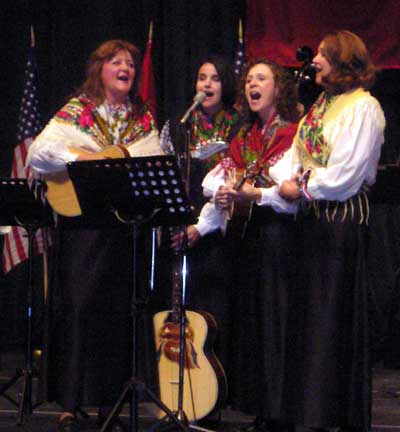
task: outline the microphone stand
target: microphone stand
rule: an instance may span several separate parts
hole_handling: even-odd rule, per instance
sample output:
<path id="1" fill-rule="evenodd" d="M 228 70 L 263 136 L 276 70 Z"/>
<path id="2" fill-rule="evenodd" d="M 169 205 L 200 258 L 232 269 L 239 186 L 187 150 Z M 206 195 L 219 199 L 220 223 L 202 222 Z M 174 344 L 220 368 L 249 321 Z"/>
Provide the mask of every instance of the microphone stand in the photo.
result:
<path id="1" fill-rule="evenodd" d="M 186 351 L 186 299 L 187 279 L 189 272 L 187 253 L 188 246 L 187 227 L 183 226 L 179 228 L 183 233 L 182 245 L 175 251 L 175 260 L 181 265 L 180 274 L 181 280 L 180 301 L 179 322 L 180 326 L 179 361 L 178 396 L 178 407 L 175 413 L 177 419 L 190 429 L 211 432 L 211 430 L 199 427 L 189 423 L 183 408 L 184 374 Z M 190 201 L 190 179 L 191 171 L 190 167 L 191 157 L 190 147 L 191 131 L 186 118 L 184 122 L 180 121 L 180 127 L 185 127 L 184 134 L 185 139 L 183 153 L 177 154 L 178 159 L 183 159 L 184 162 L 182 167 L 183 171 L 182 175 L 185 185 L 185 190 Z"/>
<path id="2" fill-rule="evenodd" d="M 191 132 L 189 126 L 188 128 L 186 124 L 184 125 L 185 129 L 185 140 L 184 155 L 183 155 L 185 163 L 184 169 L 184 173 L 183 178 L 185 183 L 185 187 L 187 195 L 189 196 L 190 192 L 190 179 L 191 171 L 190 167 L 191 161 L 190 142 L 190 138 Z"/>

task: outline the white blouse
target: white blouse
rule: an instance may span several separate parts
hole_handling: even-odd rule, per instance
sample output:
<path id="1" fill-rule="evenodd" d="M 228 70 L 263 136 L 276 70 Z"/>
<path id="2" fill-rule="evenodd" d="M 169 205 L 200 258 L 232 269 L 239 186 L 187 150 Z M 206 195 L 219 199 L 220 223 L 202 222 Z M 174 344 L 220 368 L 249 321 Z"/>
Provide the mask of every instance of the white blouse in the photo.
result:
<path id="1" fill-rule="evenodd" d="M 43 131 L 39 134 L 31 145 L 28 152 L 26 164 L 31 166 L 36 173 L 43 174 L 65 170 L 65 165 L 76 160 L 79 155 L 72 149 L 78 149 L 94 153 L 103 149 L 90 134 L 81 131 L 71 123 L 66 123 L 53 117 Z M 148 135 L 143 138 L 133 142 L 126 146 L 128 151 L 132 157 L 143 156 L 163 155 L 160 145 L 158 131 L 154 128 Z"/>
<path id="2" fill-rule="evenodd" d="M 329 159 L 326 167 L 313 168 L 307 187 L 309 193 L 315 200 L 344 201 L 357 194 L 364 183 L 370 186 L 374 184 L 382 145 L 384 140 L 385 117 L 379 102 L 366 91 L 358 89 L 358 96 L 348 104 L 335 116 L 323 121 L 323 134 L 331 148 Z M 293 178 L 300 167 L 297 156 L 296 136 L 292 147 L 283 158 L 270 171 L 278 180 L 279 185 L 283 180 Z M 341 95 L 331 108 L 343 97 L 351 96 L 350 92 L 347 94 Z"/>
<path id="3" fill-rule="evenodd" d="M 323 123 L 324 137 L 331 147 L 331 151 L 327 166 L 314 168 L 309 179 L 307 189 L 312 198 L 317 200 L 344 201 L 357 194 L 364 183 L 370 186 L 375 182 L 378 163 L 384 138 L 385 119 L 383 111 L 378 101 L 367 91 L 356 89 L 357 97 L 352 99 L 334 118 L 330 117 Z M 270 168 L 269 175 L 278 184 L 270 188 L 261 188 L 262 197 L 258 205 L 265 206 L 271 206 L 277 213 L 293 213 L 297 211 L 298 203 L 284 200 L 279 194 L 279 187 L 283 181 L 292 179 L 301 167 L 298 157 L 296 144 L 298 135 L 296 135 L 293 146 L 285 153 L 283 158 Z M 217 209 L 213 203 L 213 197 L 220 186 L 224 184 L 222 169 L 217 167 L 208 173 L 203 182 L 204 194 L 211 197 L 211 202 L 206 205 L 200 215 L 198 225 L 201 234 L 217 229 L 223 222 L 221 211 Z M 337 98 L 351 96 L 352 91 Z"/>

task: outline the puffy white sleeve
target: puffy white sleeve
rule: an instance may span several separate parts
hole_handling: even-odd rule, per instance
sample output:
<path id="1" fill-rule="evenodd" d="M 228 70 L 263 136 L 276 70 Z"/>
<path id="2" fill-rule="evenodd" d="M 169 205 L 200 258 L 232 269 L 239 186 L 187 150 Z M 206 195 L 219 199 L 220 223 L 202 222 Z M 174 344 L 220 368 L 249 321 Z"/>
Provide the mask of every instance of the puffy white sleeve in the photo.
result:
<path id="1" fill-rule="evenodd" d="M 207 202 L 203 207 L 199 216 L 198 221 L 194 226 L 199 232 L 201 236 L 203 236 L 215 230 L 222 228 L 224 221 L 223 214 L 220 210 L 216 208 L 214 203 Z"/>
<path id="2" fill-rule="evenodd" d="M 290 202 L 282 198 L 279 194 L 279 187 L 280 186 L 276 185 L 269 188 L 261 188 L 261 195 L 262 193 L 261 200 L 257 204 L 261 206 L 270 206 L 275 212 L 280 213 L 284 213 L 293 214 L 297 213 L 298 207 L 298 202 Z"/>
<path id="3" fill-rule="evenodd" d="M 99 151 L 99 146 L 85 134 L 76 129 L 70 125 L 65 124 L 58 121 L 53 118 L 49 123 L 33 142 L 30 147 L 28 152 L 26 164 L 31 166 L 37 173 L 44 174 L 51 172 L 64 170 L 66 163 L 77 160 L 78 155 L 70 150 L 73 147 L 78 147 L 90 151 Z"/>
<path id="4" fill-rule="evenodd" d="M 207 197 L 214 197 L 220 186 L 225 185 L 224 170 L 220 163 L 216 166 L 211 170 L 210 170 L 204 178 L 202 183 L 203 191 L 203 195 Z"/>
<path id="5" fill-rule="evenodd" d="M 308 183 L 307 188 L 313 199 L 334 200 L 344 201 L 357 193 L 364 182 L 371 185 L 375 182 L 376 172 L 384 137 L 385 120 L 383 112 L 377 100 L 370 96 L 360 100 L 343 110 L 341 114 L 334 120 L 324 125 L 324 136 L 333 147 L 326 167 L 315 169 Z"/>
<path id="6" fill-rule="evenodd" d="M 299 164 L 295 162 L 296 157 L 295 146 L 293 145 L 276 164 L 270 167 L 269 175 L 274 181 L 276 185 L 269 188 L 261 188 L 261 200 L 257 204 L 261 206 L 265 206 L 267 205 L 274 209 L 275 212 L 280 213 L 286 213 L 293 214 L 297 212 L 298 208 L 298 202 L 290 202 L 282 198 L 279 194 L 279 187 L 284 180 L 288 180 L 294 177 L 299 168 Z"/>

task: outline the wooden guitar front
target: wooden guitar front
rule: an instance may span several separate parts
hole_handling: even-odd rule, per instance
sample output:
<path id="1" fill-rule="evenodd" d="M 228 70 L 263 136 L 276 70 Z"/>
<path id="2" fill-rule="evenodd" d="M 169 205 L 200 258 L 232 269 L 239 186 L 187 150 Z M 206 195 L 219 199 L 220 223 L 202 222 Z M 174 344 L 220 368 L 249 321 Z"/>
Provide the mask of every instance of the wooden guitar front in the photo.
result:
<path id="1" fill-rule="evenodd" d="M 54 211 L 63 216 L 72 217 L 81 215 L 82 213 L 74 186 L 69 177 L 68 172 L 65 170 L 63 171 L 47 174 L 45 177 L 47 188 L 47 200 Z M 99 155 L 99 159 L 108 158 L 119 158 L 128 157 L 129 155 L 128 151 L 122 146 L 114 145 L 116 146 L 110 146 L 97 153 Z M 73 151 L 78 154 L 85 154 L 85 151 L 73 148 Z"/>
<path id="2" fill-rule="evenodd" d="M 187 322 L 186 327 L 186 334 L 191 334 L 186 339 L 186 358 L 190 357 L 192 362 L 189 366 L 188 360 L 184 369 L 183 394 L 183 410 L 189 421 L 195 421 L 205 417 L 215 409 L 219 407 L 226 397 L 227 389 L 227 384 L 225 375 L 221 365 L 212 351 L 212 342 L 215 337 L 216 325 L 214 318 L 206 312 L 200 312 L 186 311 Z M 179 324 L 174 324 L 167 320 L 172 311 L 164 311 L 156 314 L 153 319 L 155 334 L 156 351 L 159 355 L 158 360 L 159 384 L 160 398 L 165 405 L 175 413 L 178 409 L 179 371 L 179 337 L 169 336 L 171 323 L 179 328 Z M 156 408 L 156 415 L 160 418 L 164 416 L 164 412 Z M 165 335 L 166 325 L 168 329 Z"/>

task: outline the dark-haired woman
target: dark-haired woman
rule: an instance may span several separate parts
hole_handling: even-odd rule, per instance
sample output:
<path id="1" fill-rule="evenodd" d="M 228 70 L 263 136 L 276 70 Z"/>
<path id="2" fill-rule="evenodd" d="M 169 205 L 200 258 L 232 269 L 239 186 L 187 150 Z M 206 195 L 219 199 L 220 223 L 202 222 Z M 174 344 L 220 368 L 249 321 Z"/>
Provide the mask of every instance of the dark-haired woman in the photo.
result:
<path id="1" fill-rule="evenodd" d="M 78 408 L 89 405 L 103 407 L 99 415 L 104 419 L 109 409 L 116 401 L 131 371 L 131 330 L 130 326 L 132 275 L 132 239 L 128 228 L 122 225 L 114 228 L 93 229 L 90 225 L 85 227 L 83 219 L 59 217 L 57 229 L 56 257 L 51 300 L 50 342 L 48 348 L 48 397 L 61 405 L 63 412 L 59 418 L 58 431 L 73 432 L 80 430 L 76 415 Z M 125 147 L 131 155 L 138 156 L 162 154 L 152 116 L 138 97 L 137 84 L 141 61 L 138 49 L 127 41 L 113 40 L 102 43 L 91 55 L 88 63 L 86 80 L 77 94 L 57 113 L 31 146 L 28 155 L 28 163 L 37 174 L 47 174 L 66 169 L 66 162 L 101 159 L 100 151 L 106 147 L 118 144 Z M 122 424 L 116 419 L 112 425 L 112 431 L 122 431 Z M 91 223 L 99 222 L 95 210 L 90 219 Z"/>
<path id="2" fill-rule="evenodd" d="M 199 107 L 192 112 L 185 127 L 180 126 L 178 121 L 168 121 L 161 132 L 161 145 L 164 151 L 182 154 L 185 148 L 186 140 L 189 139 L 190 161 L 189 195 L 195 209 L 195 215 L 198 216 L 205 201 L 203 194 L 201 183 L 206 173 L 220 161 L 227 153 L 230 140 L 237 130 L 239 115 L 233 107 L 236 94 L 236 84 L 232 66 L 225 58 L 218 55 L 212 55 L 202 60 L 196 74 L 195 91 L 205 93 L 206 97 Z M 230 261 L 220 232 L 205 233 L 203 219 L 196 224 L 187 227 L 189 268 L 187 303 L 189 309 L 207 311 L 217 320 L 218 334 L 214 347 L 218 358 L 226 369 L 229 365 L 227 354 L 227 347 L 229 332 L 229 292 L 231 273 Z M 172 239 L 172 246 L 176 247 L 183 234 L 177 234 Z"/>
<path id="3" fill-rule="evenodd" d="M 235 313 L 231 342 L 230 360 L 234 366 L 230 376 L 231 401 L 234 408 L 256 416 L 255 421 L 248 430 L 262 430 L 288 427 L 286 415 L 289 382 L 286 377 L 291 366 L 290 349 L 292 332 L 290 312 L 293 307 L 296 288 L 296 226 L 293 213 L 297 207 L 279 197 L 274 170 L 275 164 L 281 159 L 291 146 L 300 114 L 295 85 L 289 73 L 275 63 L 262 58 L 249 63 L 244 72 L 240 104 L 243 108 L 245 123 L 231 142 L 231 155 L 235 170 L 248 168 L 255 163 L 257 167 L 255 179 L 238 190 L 233 189 L 231 181 L 216 190 L 214 201 L 217 208 L 224 208 L 234 202 L 236 208 L 244 205 L 250 207 L 239 236 L 233 232 L 232 225 L 228 225 L 226 242 L 242 237 L 234 249 L 236 253 L 233 270 L 234 278 L 234 309 Z M 204 186 L 209 192 L 216 189 L 219 175 L 217 166 L 205 179 Z M 222 170 L 225 177 L 229 177 L 229 168 L 225 165 Z M 230 223 L 234 223 L 235 213 Z"/>
<path id="4" fill-rule="evenodd" d="M 375 70 L 365 45 L 358 36 L 348 31 L 336 31 L 325 36 L 313 61 L 317 70 L 316 81 L 324 90 L 301 123 L 288 159 L 291 166 L 293 179 L 282 182 L 280 195 L 291 201 L 300 201 L 300 220 L 303 228 L 299 272 L 300 289 L 304 311 L 299 325 L 304 343 L 299 346 L 299 381 L 295 388 L 297 403 L 293 405 L 292 416 L 297 423 L 316 428 L 337 428 L 367 432 L 370 428 L 371 412 L 371 379 L 369 303 L 369 285 L 366 266 L 367 232 L 369 213 L 368 189 L 375 181 L 377 166 L 384 137 L 385 118 L 379 103 L 368 91 L 374 82 Z"/>

